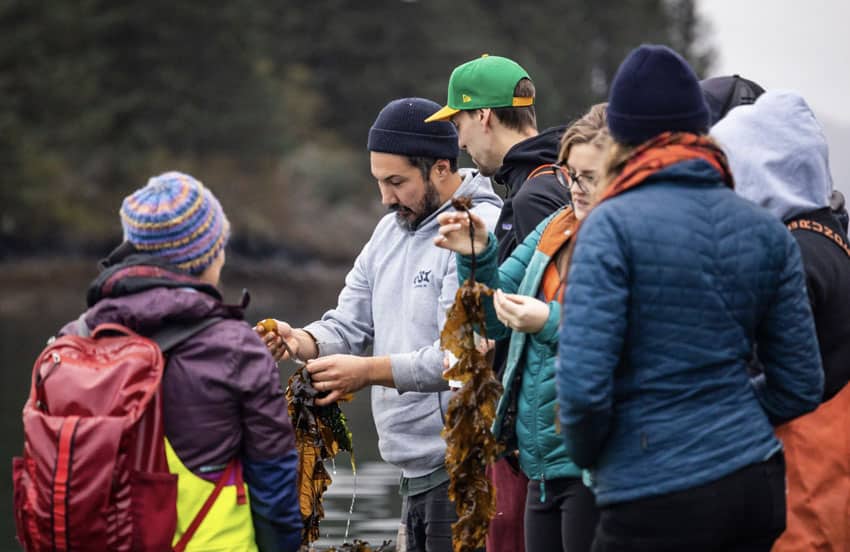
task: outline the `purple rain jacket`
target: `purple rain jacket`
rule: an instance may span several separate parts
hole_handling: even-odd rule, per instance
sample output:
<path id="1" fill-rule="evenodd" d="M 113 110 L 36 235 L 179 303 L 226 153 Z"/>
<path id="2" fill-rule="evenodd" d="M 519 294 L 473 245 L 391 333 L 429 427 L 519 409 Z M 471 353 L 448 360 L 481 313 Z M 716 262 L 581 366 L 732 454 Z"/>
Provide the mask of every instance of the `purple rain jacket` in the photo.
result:
<path id="1" fill-rule="evenodd" d="M 292 544 L 300 542 L 301 519 L 296 486 L 297 462 L 293 430 L 275 362 L 258 336 L 242 318 L 248 297 L 241 305 L 225 305 L 216 288 L 151 256 L 133 254 L 107 267 L 89 287 L 87 299 L 89 308 L 83 317 L 90 330 L 106 322 L 119 323 L 142 335 L 149 336 L 171 321 L 189 323 L 212 317 L 224 318 L 175 347 L 169 352 L 162 384 L 162 403 L 165 433 L 178 456 L 187 468 L 200 475 L 223 466 L 235 455 L 240 455 L 246 483 L 249 487 L 257 542 L 261 550 L 293 549 Z M 75 320 L 64 327 L 59 334 L 76 333 Z"/>

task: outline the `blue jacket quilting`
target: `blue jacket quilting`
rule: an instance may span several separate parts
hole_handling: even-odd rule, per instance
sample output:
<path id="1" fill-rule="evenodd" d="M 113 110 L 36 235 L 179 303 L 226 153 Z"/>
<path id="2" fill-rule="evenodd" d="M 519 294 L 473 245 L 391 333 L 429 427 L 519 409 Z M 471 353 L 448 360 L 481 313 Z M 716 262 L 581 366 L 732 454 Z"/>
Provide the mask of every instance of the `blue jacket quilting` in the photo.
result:
<path id="1" fill-rule="evenodd" d="M 579 466 L 591 468 L 598 505 L 605 505 L 681 490 L 719 479 L 747 465 L 764 460 L 781 448 L 771 426 L 815 409 L 824 385 L 818 349 L 798 246 L 779 220 L 724 187 L 718 172 L 703 160 L 681 162 L 651 176 L 644 184 L 597 205 L 580 230 L 567 279 L 557 375 L 560 414 L 567 451 Z M 746 367 L 756 346 L 766 377 L 751 382 Z"/>

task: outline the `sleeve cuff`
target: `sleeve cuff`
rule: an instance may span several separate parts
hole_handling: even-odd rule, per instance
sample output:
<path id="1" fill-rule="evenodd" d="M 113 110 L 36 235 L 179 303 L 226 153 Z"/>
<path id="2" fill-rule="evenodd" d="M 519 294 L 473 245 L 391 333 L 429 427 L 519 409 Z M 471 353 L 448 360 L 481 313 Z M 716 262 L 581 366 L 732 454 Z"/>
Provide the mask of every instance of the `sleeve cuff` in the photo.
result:
<path id="1" fill-rule="evenodd" d="M 448 389 L 448 382 L 442 378 L 442 368 L 438 375 L 425 366 L 434 366 L 436 362 L 442 362 L 442 352 L 426 350 L 424 356 L 416 352 L 395 354 L 389 355 L 394 385 L 399 393 L 410 392 L 421 392 L 426 393 L 443 391 Z"/>
<path id="2" fill-rule="evenodd" d="M 326 328 L 319 323 L 313 323 L 301 328 L 305 331 L 312 335 L 316 343 L 318 353 L 318 357 L 326 356 L 334 354 L 344 354 L 348 353 L 348 349 L 345 345 L 334 332 Z"/>
<path id="3" fill-rule="evenodd" d="M 496 236 L 490 231 L 488 239 L 488 244 L 484 251 L 476 255 L 476 261 L 479 268 L 488 263 L 492 263 L 497 264 L 497 259 L 498 250 Z M 458 279 L 461 284 L 469 277 L 471 269 L 472 257 L 464 255 L 456 254 L 458 271 Z"/>
<path id="4" fill-rule="evenodd" d="M 543 327 L 538 333 L 538 339 L 543 343 L 554 346 L 557 342 L 559 331 L 561 312 L 561 306 L 559 302 L 555 301 L 551 301 L 549 304 L 549 316 Z"/>
<path id="5" fill-rule="evenodd" d="M 413 356 L 409 354 L 390 354 L 390 360 L 392 373 L 395 386 L 399 393 L 410 391 L 418 391 L 420 387 L 415 373 Z"/>

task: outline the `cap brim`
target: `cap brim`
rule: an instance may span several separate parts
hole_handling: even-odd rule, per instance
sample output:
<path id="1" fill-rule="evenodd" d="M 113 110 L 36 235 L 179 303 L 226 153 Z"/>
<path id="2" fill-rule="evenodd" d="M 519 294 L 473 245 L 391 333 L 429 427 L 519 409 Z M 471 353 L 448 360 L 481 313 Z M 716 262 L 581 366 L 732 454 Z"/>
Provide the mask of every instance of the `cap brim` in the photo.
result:
<path id="1" fill-rule="evenodd" d="M 443 108 L 438 111 L 427 118 L 426 118 L 424 122 L 427 123 L 439 121 L 445 121 L 449 119 L 454 115 L 460 111 L 460 110 L 452 108 L 448 106 L 444 106 Z"/>

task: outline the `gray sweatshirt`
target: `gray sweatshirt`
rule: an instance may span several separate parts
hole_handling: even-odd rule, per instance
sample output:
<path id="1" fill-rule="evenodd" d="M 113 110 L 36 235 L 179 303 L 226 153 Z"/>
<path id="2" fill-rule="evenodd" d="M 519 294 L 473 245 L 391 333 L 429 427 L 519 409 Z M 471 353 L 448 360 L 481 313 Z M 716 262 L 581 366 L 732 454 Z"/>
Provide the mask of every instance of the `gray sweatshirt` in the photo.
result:
<path id="1" fill-rule="evenodd" d="M 754 104 L 734 108 L 711 129 L 711 135 L 720 143 L 727 155 L 735 181 L 735 189 L 738 194 L 770 211 L 781 220 L 786 221 L 804 213 L 827 207 L 832 190 L 832 182 L 828 160 L 828 146 L 822 128 L 804 99 L 795 92 L 783 90 L 770 90 L 759 97 Z"/>
<path id="2" fill-rule="evenodd" d="M 371 344 L 375 356 L 389 355 L 396 389 L 379 386 L 372 386 L 372 410 L 379 440 L 379 449 L 383 460 L 402 469 L 404 476 L 410 478 L 427 475 L 444 465 L 446 447 L 441 435 L 449 394 L 446 383 L 442 378 L 443 354 L 439 347 L 439 335 L 458 286 L 453 252 L 434 246 L 433 241 L 438 229 L 437 214 L 453 209 L 447 201 L 414 231 L 403 230 L 397 223 L 392 213 L 382 218 L 348 274 L 336 308 L 326 312 L 321 320 L 304 327 L 316 338 L 320 356 L 335 354 L 365 354 Z M 459 169 L 463 180 L 454 196 L 472 196 L 473 212 L 480 216 L 492 231 L 500 212 L 502 201 L 494 192 L 488 179 L 469 169 Z"/>

